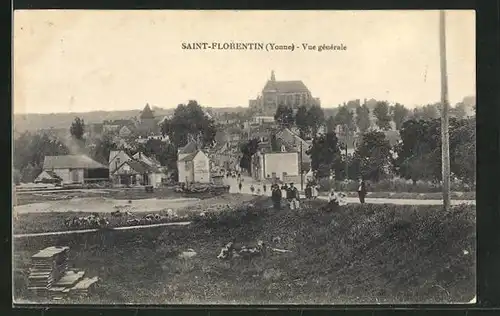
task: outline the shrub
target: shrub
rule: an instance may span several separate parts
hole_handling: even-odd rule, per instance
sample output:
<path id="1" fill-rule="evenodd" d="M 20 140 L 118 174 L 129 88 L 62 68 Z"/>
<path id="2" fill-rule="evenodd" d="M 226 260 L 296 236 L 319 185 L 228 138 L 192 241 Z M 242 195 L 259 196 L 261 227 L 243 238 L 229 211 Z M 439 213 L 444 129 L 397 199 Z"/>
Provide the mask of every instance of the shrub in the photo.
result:
<path id="1" fill-rule="evenodd" d="M 417 181 L 415 185 L 411 180 L 407 180 L 399 178 L 394 178 L 392 179 L 385 179 L 378 182 L 366 181 L 367 188 L 369 192 L 404 192 L 427 193 L 441 192 L 442 188 L 440 184 L 426 181 Z M 357 191 L 359 185 L 357 181 L 350 180 L 348 181 L 333 181 L 329 185 L 330 179 L 323 179 L 319 181 L 320 191 L 327 191 L 331 187 L 341 191 L 352 192 Z M 475 191 L 475 186 L 471 186 L 460 181 L 451 181 L 451 191 L 456 192 L 471 192 Z"/>

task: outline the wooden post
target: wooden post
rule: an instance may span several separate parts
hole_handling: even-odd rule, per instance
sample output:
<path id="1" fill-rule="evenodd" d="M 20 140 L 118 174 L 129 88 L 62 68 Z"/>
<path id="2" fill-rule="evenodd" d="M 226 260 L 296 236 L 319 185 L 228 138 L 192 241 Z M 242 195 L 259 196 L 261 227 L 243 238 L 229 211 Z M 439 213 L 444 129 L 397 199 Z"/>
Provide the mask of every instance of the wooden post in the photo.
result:
<path id="1" fill-rule="evenodd" d="M 349 178 L 348 175 L 348 158 L 347 160 L 348 152 L 348 129 L 347 124 L 344 125 L 345 137 L 345 179 L 347 182 Z"/>
<path id="2" fill-rule="evenodd" d="M 301 140 L 300 142 L 300 166 L 299 166 L 301 181 L 301 191 L 303 191 L 304 190 L 303 185 L 304 185 L 303 176 L 303 144 Z"/>
<path id="3" fill-rule="evenodd" d="M 442 150 L 442 163 L 443 203 L 445 211 L 448 211 L 450 207 L 450 162 L 449 143 L 449 139 L 448 96 L 448 89 L 446 57 L 446 39 L 445 16 L 445 11 L 441 9 L 439 22 L 440 30 L 440 54 L 441 76 L 441 128 Z"/>

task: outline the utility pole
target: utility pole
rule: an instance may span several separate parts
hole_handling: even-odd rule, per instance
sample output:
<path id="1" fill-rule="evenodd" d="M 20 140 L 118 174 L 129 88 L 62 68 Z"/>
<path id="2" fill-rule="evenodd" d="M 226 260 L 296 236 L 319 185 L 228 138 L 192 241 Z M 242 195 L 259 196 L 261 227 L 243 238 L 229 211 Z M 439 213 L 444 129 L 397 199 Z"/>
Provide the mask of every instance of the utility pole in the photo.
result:
<path id="1" fill-rule="evenodd" d="M 440 54 L 441 76 L 441 128 L 442 150 L 442 163 L 443 203 L 445 211 L 449 211 L 450 205 L 450 164 L 449 141 L 449 129 L 448 106 L 449 108 L 448 99 L 448 89 L 446 57 L 446 38 L 445 15 L 445 10 L 440 10 L 439 28 L 440 32 Z"/>
<path id="2" fill-rule="evenodd" d="M 301 191 L 303 191 L 304 190 L 303 185 L 303 152 L 303 144 L 301 140 L 300 143 L 300 165 L 299 167 L 301 179 Z"/>
<path id="3" fill-rule="evenodd" d="M 348 178 L 348 142 L 348 133 L 347 124 L 344 125 L 345 135 L 345 179 L 347 182 Z"/>

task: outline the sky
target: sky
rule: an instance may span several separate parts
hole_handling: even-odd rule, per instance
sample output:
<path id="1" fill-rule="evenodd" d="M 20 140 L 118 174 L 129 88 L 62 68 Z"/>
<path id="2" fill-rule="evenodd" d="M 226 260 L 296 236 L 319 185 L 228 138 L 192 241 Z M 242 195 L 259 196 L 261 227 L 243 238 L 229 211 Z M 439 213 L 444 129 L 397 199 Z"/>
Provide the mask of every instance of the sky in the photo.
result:
<path id="1" fill-rule="evenodd" d="M 206 107 L 248 106 L 249 100 L 259 96 L 273 69 L 277 80 L 302 80 L 314 96 L 320 98 L 323 107 L 334 107 L 349 100 L 369 98 L 401 103 L 409 107 L 438 102 L 440 98 L 439 11 L 151 11 L 32 10 L 14 12 L 13 110 L 15 114 L 129 110 L 143 108 L 146 103 L 163 108 L 173 108 L 192 99 Z M 449 100 L 451 104 L 461 101 L 464 96 L 475 95 L 475 11 L 446 11 L 446 36 Z M 293 51 L 239 50 L 182 50 L 181 43 L 230 41 L 303 45 L 342 44 L 348 48 L 343 51 L 305 51 L 298 48 Z"/>

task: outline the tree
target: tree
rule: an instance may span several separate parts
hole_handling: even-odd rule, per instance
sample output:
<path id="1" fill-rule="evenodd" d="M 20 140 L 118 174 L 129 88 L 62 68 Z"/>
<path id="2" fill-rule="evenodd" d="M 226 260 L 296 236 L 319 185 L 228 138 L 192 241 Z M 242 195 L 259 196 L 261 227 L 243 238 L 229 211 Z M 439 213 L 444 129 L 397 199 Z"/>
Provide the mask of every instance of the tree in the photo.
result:
<path id="1" fill-rule="evenodd" d="M 325 177 L 330 175 L 330 171 L 335 171 L 335 174 L 339 174 L 342 169 L 342 159 L 340 149 L 339 142 L 335 133 L 331 132 L 325 135 L 321 135 L 313 139 L 311 148 L 306 151 L 306 154 L 311 157 L 311 167 L 313 171 L 317 173 L 318 177 Z"/>
<path id="2" fill-rule="evenodd" d="M 326 129 L 327 133 L 334 133 L 336 129 L 337 124 L 336 123 L 334 116 L 329 116 L 327 120 L 326 121 Z"/>
<path id="3" fill-rule="evenodd" d="M 166 167 L 171 170 L 177 168 L 177 149 L 174 144 L 165 142 L 161 140 L 157 139 L 150 139 L 145 143 L 140 145 L 136 152 L 143 152 L 145 155 L 156 158 L 161 165 Z"/>
<path id="4" fill-rule="evenodd" d="M 46 156 L 50 156 L 65 155 L 69 154 L 69 148 L 56 138 L 46 133 L 41 133 L 33 134 L 26 132 L 18 138 L 14 140 L 13 153 L 13 166 L 21 172 L 21 177 L 23 182 L 32 182 L 35 178 L 42 170 L 44 160 Z"/>
<path id="5" fill-rule="evenodd" d="M 299 107 L 295 116 L 295 123 L 300 133 L 300 137 L 304 139 L 310 132 L 311 128 L 309 124 L 308 115 L 308 111 L 307 106 L 303 105 Z"/>
<path id="6" fill-rule="evenodd" d="M 362 178 L 367 180 L 378 181 L 384 178 L 389 172 L 389 168 L 391 160 L 391 147 L 383 132 L 377 131 L 374 131 L 363 134 L 361 142 L 357 147 L 353 158 L 357 160 Z"/>
<path id="7" fill-rule="evenodd" d="M 391 120 L 389 104 L 387 102 L 383 101 L 378 101 L 373 111 L 373 113 L 376 119 L 376 123 L 379 128 L 383 130 L 389 130 L 391 127 L 391 123 L 390 125 Z"/>
<path id="8" fill-rule="evenodd" d="M 361 133 L 365 133 L 370 127 L 371 126 L 370 117 L 370 110 L 366 104 L 364 104 L 361 106 L 356 107 L 356 124 Z"/>
<path id="9" fill-rule="evenodd" d="M 272 151 L 275 152 L 281 151 L 281 149 L 280 147 L 275 133 L 272 133 L 270 138 L 271 148 Z"/>
<path id="10" fill-rule="evenodd" d="M 452 111 L 450 111 L 453 115 L 454 117 L 458 119 L 462 119 L 466 118 L 467 114 L 466 104 L 462 102 L 458 102 L 454 108 L 450 109 Z"/>
<path id="11" fill-rule="evenodd" d="M 346 132 L 351 133 L 355 131 L 356 127 L 354 121 L 354 116 L 353 112 L 348 109 L 347 106 L 343 105 L 345 106 L 339 106 L 335 118 L 336 125 L 341 125 L 345 133 Z"/>
<path id="12" fill-rule="evenodd" d="M 117 146 L 113 140 L 113 136 L 109 133 L 105 133 L 97 140 L 95 146 L 91 149 L 90 154 L 93 159 L 103 164 L 107 165 L 108 163 L 110 152 L 113 150 L 118 150 Z"/>
<path id="13" fill-rule="evenodd" d="M 214 121 L 207 116 L 200 105 L 195 100 L 190 100 L 187 105 L 181 104 L 175 109 L 173 116 L 170 120 L 165 120 L 162 124 L 161 128 L 163 136 L 167 134 L 176 147 L 181 147 L 186 145 L 191 137 L 192 138 L 200 142 L 202 146 L 209 146 L 213 145 L 216 132 L 216 126 Z"/>
<path id="14" fill-rule="evenodd" d="M 407 109 L 401 104 L 397 103 L 393 106 L 392 111 L 392 118 L 395 124 L 395 126 L 396 130 L 400 130 L 401 127 L 405 120 L 406 120 L 409 113 L 408 109 Z"/>
<path id="15" fill-rule="evenodd" d="M 274 116 L 275 120 L 280 126 L 289 128 L 290 127 L 294 124 L 294 117 L 292 108 L 281 104 L 282 105 L 279 105 Z"/>
<path id="16" fill-rule="evenodd" d="M 471 184 L 475 184 L 476 172 L 476 120 L 472 118 L 458 120 L 456 119 L 450 119 L 450 165 L 451 171 L 456 177 L 465 182 Z"/>
<path id="17" fill-rule="evenodd" d="M 438 104 L 429 104 L 422 107 L 418 107 L 414 109 L 412 115 L 411 114 L 411 119 L 416 120 L 424 120 L 428 121 L 433 120 L 440 117 L 439 106 Z"/>
<path id="18" fill-rule="evenodd" d="M 78 117 L 76 117 L 72 123 L 70 127 L 70 133 L 72 136 L 74 138 L 78 140 L 82 140 L 85 132 L 85 125 L 84 120 Z"/>
<path id="19" fill-rule="evenodd" d="M 394 168 L 397 174 L 407 179 L 411 179 L 415 183 L 419 180 L 431 180 L 436 181 L 441 178 L 441 151 L 440 128 L 440 123 L 438 119 L 430 121 L 420 120 L 409 120 L 403 123 L 399 132 L 402 141 L 395 146 L 395 150 L 397 157 L 394 161 Z"/>
<path id="20" fill-rule="evenodd" d="M 310 128 L 313 137 L 316 137 L 319 129 L 323 124 L 324 122 L 324 113 L 320 106 L 316 105 L 312 105 L 307 112 L 307 116 L 306 118 L 307 124 Z"/>
<path id="21" fill-rule="evenodd" d="M 246 170 L 251 174 L 252 165 L 251 164 L 252 160 L 252 156 L 257 152 L 258 148 L 259 140 L 254 138 L 243 144 L 240 149 L 242 154 L 242 156 L 240 160 L 240 167 L 245 170 Z"/>

